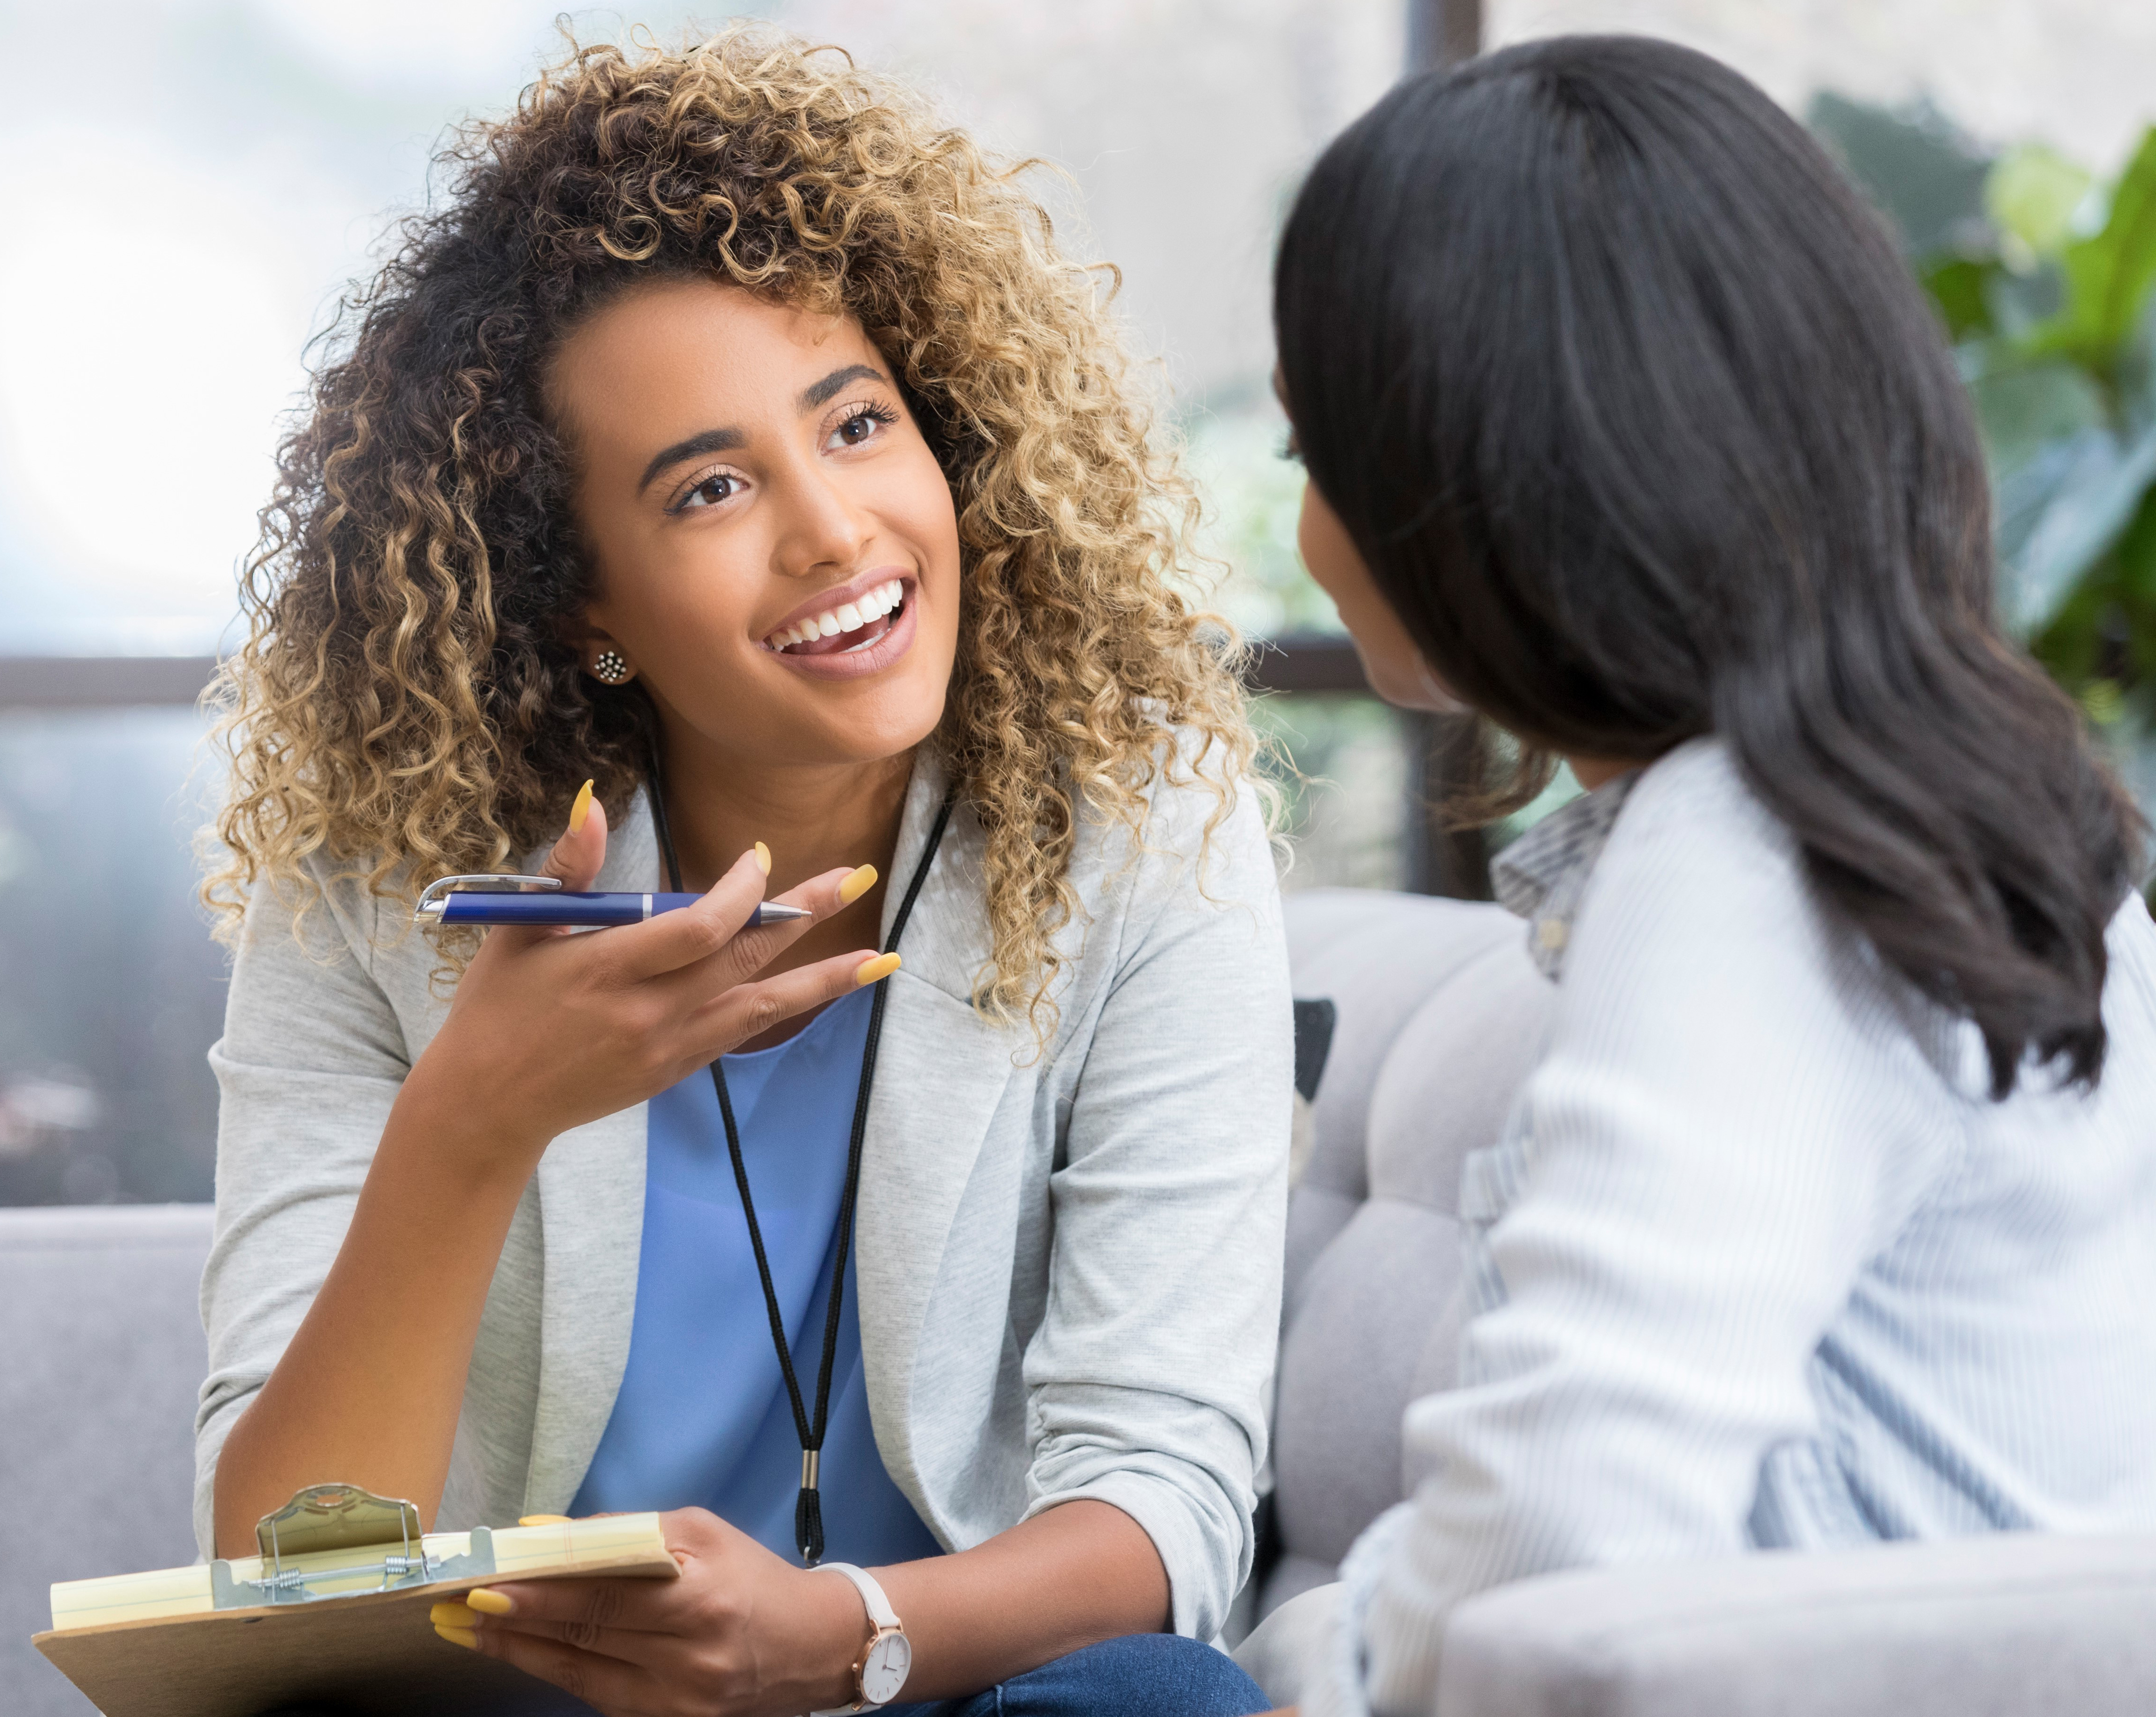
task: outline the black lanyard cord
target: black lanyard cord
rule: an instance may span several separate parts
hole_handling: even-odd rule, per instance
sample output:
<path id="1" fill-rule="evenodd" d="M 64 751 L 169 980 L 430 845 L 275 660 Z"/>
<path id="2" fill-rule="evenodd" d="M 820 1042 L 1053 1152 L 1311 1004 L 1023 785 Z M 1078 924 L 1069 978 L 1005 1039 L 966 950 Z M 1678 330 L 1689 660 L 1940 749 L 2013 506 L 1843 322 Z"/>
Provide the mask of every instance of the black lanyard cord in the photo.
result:
<path id="1" fill-rule="evenodd" d="M 757 1218 L 721 1058 L 710 1064 L 734 1174 L 760 1278 L 770 1329 L 803 1452 L 801 1482 L 796 1508 L 796 1537 L 805 1565 L 814 1567 L 822 1557 L 824 1539 L 819 1499 L 819 1458 L 827 1429 L 829 1395 L 841 1321 L 844 1287 L 852 1239 L 870 1101 L 888 991 L 887 983 L 879 981 L 873 995 L 850 1134 L 847 1168 L 837 1221 L 838 1247 L 827 1303 L 813 1416 L 804 1405 L 785 1331 L 783 1318 Z M 953 796 L 946 795 L 930 830 L 924 850 L 898 907 L 884 953 L 896 950 L 932 864 L 952 811 Z M 650 760 L 649 798 L 671 888 L 682 892 L 681 875 L 665 810 L 664 785 L 654 745 Z"/>

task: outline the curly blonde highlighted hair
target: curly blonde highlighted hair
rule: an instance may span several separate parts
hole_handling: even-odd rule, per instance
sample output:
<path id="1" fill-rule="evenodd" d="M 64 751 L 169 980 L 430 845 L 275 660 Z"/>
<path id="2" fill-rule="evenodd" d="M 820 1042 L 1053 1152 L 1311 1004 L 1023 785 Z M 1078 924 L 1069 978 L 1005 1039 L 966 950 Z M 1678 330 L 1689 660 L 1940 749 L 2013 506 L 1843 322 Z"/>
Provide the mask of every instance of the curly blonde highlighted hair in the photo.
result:
<path id="1" fill-rule="evenodd" d="M 380 894 L 404 897 L 432 875 L 494 869 L 552 837 L 586 777 L 618 816 L 646 774 L 650 712 L 640 689 L 601 687 L 583 673 L 562 625 L 591 595 L 569 512 L 571 467 L 545 413 L 544 371 L 566 332 L 622 288 L 661 275 L 721 276 L 771 300 L 854 316 L 891 362 L 953 489 L 963 556 L 961 641 L 939 746 L 984 826 L 993 964 L 983 1000 L 995 1012 L 1035 1016 L 1059 965 L 1050 938 L 1080 907 L 1067 876 L 1082 803 L 1137 828 L 1143 791 L 1165 772 L 1205 779 L 1224 816 L 1255 750 L 1226 635 L 1170 588 L 1195 508 L 1132 383 L 1092 272 L 1059 256 L 1045 211 L 968 140 L 835 51 L 738 28 L 685 50 L 573 47 L 501 121 L 467 126 L 444 153 L 454 188 L 438 208 L 406 221 L 401 247 L 346 311 L 346 345 L 315 378 L 311 414 L 281 447 L 279 481 L 242 584 L 251 635 L 220 685 L 234 784 L 213 830 L 223 854 L 203 891 L 231 933 L 254 883 L 300 882 L 302 862 L 321 854 Z"/>

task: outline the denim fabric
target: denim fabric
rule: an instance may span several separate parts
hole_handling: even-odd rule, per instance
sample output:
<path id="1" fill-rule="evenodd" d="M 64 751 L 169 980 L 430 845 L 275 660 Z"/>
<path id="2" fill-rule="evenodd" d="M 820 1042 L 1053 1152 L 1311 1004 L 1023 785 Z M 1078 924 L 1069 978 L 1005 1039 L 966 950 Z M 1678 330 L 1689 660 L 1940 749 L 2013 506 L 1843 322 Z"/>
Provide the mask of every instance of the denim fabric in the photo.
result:
<path id="1" fill-rule="evenodd" d="M 1112 1639 L 1080 1650 L 974 1696 L 929 1704 L 886 1706 L 887 1717 L 1245 1717 L 1271 1709 L 1270 1703 L 1251 1679 L 1224 1653 L 1188 1637 L 1145 1633 Z M 339 1717 L 333 1707 L 312 1704 L 281 1708 L 262 1717 Z"/>
<path id="2" fill-rule="evenodd" d="M 1188 1637 L 1156 1633 L 1125 1636 L 1081 1649 L 976 1695 L 936 1703 L 886 1706 L 888 1717 L 1246 1717 L 1273 1709 L 1260 1689 L 1226 1654 Z"/>

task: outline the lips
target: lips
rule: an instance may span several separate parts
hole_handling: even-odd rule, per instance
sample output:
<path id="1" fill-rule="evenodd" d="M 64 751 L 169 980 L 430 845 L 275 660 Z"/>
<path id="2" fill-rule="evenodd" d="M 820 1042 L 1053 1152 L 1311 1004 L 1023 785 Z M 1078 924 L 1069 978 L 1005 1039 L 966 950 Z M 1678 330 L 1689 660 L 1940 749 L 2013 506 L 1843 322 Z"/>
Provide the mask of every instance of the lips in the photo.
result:
<path id="1" fill-rule="evenodd" d="M 762 640 L 762 647 L 793 657 L 836 655 L 868 649 L 895 629 L 906 602 L 906 582 L 897 577 L 875 583 L 858 594 L 792 619 Z"/>
<path id="2" fill-rule="evenodd" d="M 916 576 L 880 568 L 846 586 L 834 588 L 796 610 L 758 643 L 789 673 L 816 681 L 873 680 L 907 656 L 919 630 L 920 593 Z"/>

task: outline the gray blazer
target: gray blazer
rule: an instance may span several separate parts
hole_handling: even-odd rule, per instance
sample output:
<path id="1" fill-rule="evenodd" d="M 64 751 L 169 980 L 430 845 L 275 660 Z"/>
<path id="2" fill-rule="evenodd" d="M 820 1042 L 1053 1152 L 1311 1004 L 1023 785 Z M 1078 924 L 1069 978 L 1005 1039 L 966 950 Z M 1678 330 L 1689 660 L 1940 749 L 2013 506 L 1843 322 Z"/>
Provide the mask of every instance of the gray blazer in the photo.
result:
<path id="1" fill-rule="evenodd" d="M 1142 845 L 1089 817 L 1071 869 L 1089 918 L 1063 933 L 1059 1026 L 1043 1055 L 1026 1027 L 993 1027 L 969 1001 L 989 951 L 978 822 L 960 806 L 916 908 L 891 986 L 866 1139 L 856 1245 L 865 1372 L 877 1445 L 892 1478 L 945 1546 L 968 1547 L 1051 1505 L 1083 1495 L 1113 1503 L 1147 1529 L 1168 1571 L 1178 1632 L 1212 1635 L 1250 1565 L 1254 1477 L 1263 1461 L 1280 1298 L 1292 1052 L 1287 968 L 1272 858 L 1252 794 L 1244 792 L 1201 871 L 1193 861 L 1211 794 L 1163 787 L 1154 794 Z M 401 1080 L 445 1014 L 429 943 L 401 927 L 402 910 L 316 868 L 327 904 L 300 946 L 286 903 L 260 892 L 234 965 L 224 1036 L 210 1054 L 222 1089 L 215 1240 L 202 1286 L 211 1362 L 197 1418 L 196 1533 L 211 1553 L 213 1478 L 223 1442 L 294 1334 L 336 1252 Z M 444 1529 L 567 1509 L 609 1419 L 630 1344 L 644 1191 L 646 1116 L 642 1104 L 563 1134 L 547 1149 L 509 1228 L 476 1338 L 440 1519 Z M 613 839 L 600 887 L 650 887 L 658 858 L 642 803 Z M 924 759 L 908 793 L 894 874 L 910 877 L 944 788 L 941 768 Z"/>

